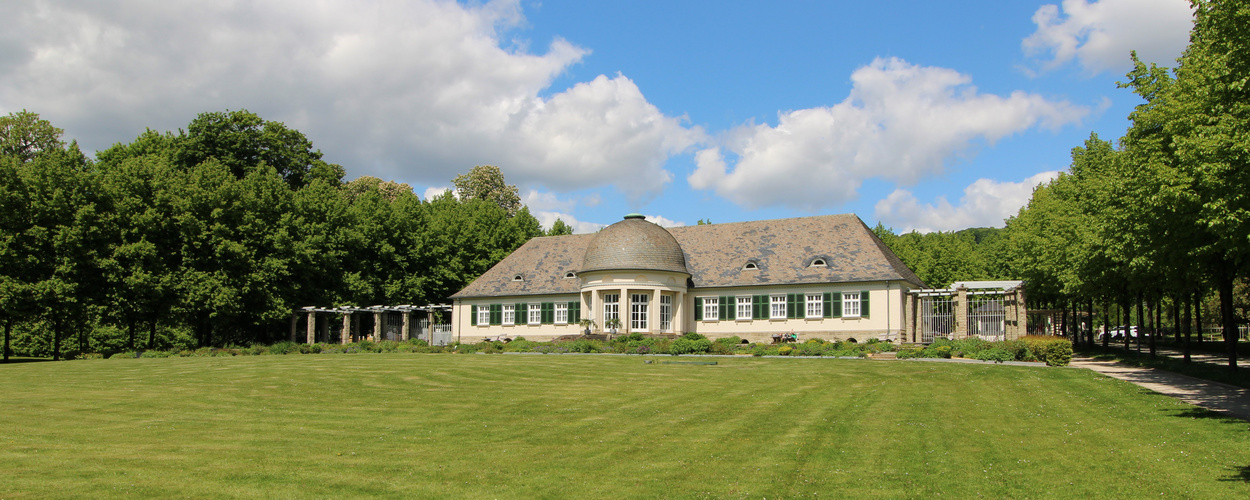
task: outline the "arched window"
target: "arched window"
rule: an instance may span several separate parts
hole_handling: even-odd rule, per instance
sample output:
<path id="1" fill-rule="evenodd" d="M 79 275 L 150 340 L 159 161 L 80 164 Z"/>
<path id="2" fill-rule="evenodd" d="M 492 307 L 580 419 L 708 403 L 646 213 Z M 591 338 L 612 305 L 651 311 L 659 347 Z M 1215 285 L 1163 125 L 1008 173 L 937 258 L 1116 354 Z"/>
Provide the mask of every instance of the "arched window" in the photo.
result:
<path id="1" fill-rule="evenodd" d="M 809 267 L 827 267 L 826 261 L 822 258 L 817 258 L 812 260 Z"/>
<path id="2" fill-rule="evenodd" d="M 575 278 L 576 276 L 574 272 L 570 271 L 565 273 L 564 278 L 569 279 Z"/>
<path id="3" fill-rule="evenodd" d="M 518 282 L 523 281 L 523 275 L 519 274 L 518 274 L 513 277 L 513 281 Z"/>
<path id="4" fill-rule="evenodd" d="M 745 270 L 757 270 L 758 268 L 757 262 L 749 261 L 747 263 L 743 265 L 742 269 Z"/>

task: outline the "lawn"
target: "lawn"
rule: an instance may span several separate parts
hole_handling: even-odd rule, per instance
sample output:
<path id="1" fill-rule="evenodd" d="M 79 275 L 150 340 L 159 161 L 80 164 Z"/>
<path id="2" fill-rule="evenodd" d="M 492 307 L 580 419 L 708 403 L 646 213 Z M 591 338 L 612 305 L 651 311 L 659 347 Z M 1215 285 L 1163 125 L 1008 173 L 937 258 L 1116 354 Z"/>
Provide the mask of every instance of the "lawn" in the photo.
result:
<path id="1" fill-rule="evenodd" d="M 697 358 L 721 363 L 715 366 L 659 364 L 672 357 L 542 355 L 344 354 L 72 361 L 0 365 L 4 387 L 0 439 L 0 498 L 63 497 L 328 497 L 361 496 L 474 498 L 615 497 L 1092 497 L 1250 497 L 1250 433 L 1247 422 L 1222 417 L 1081 369 L 832 359 Z"/>

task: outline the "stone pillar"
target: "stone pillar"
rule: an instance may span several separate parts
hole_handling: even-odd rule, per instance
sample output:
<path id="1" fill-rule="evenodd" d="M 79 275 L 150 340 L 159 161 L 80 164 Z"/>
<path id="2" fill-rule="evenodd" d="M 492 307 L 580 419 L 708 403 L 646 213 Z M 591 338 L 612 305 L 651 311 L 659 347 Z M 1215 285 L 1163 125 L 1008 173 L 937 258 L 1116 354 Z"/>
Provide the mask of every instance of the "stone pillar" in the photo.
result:
<path id="1" fill-rule="evenodd" d="M 673 301 L 672 332 L 679 335 L 684 334 L 685 323 L 684 318 L 684 313 L 685 293 L 679 291 L 674 293 Z"/>
<path id="2" fill-rule="evenodd" d="M 402 322 L 401 341 L 405 341 L 409 340 L 410 313 L 411 312 L 406 310 L 402 312 Z"/>
<path id="3" fill-rule="evenodd" d="M 430 308 L 427 312 L 427 318 L 428 326 L 427 324 L 428 334 L 427 341 L 430 345 L 434 345 L 435 320 L 434 310 Z"/>
<path id="4" fill-rule="evenodd" d="M 290 332 L 289 339 L 291 342 L 295 342 L 297 338 L 297 331 L 298 321 L 299 317 L 297 313 L 292 312 L 290 320 Z"/>
<path id="5" fill-rule="evenodd" d="M 956 325 L 953 335 L 955 339 L 967 338 L 969 332 L 968 323 L 968 296 L 966 288 L 961 287 L 956 290 L 956 294 L 952 306 L 954 309 Z"/>
<path id="6" fill-rule="evenodd" d="M 906 342 L 915 343 L 916 339 L 915 328 L 915 320 L 913 316 L 915 308 L 914 302 L 915 298 L 912 294 L 908 293 L 905 288 L 900 288 L 900 296 L 902 304 L 903 316 L 903 326 L 899 341 L 900 344 Z"/>
<path id="7" fill-rule="evenodd" d="M 343 326 L 340 342 L 342 344 L 346 344 L 350 342 L 352 337 L 351 332 L 352 312 L 345 312 L 343 318 L 342 326 Z"/>
<path id="8" fill-rule="evenodd" d="M 307 314 L 306 339 L 308 344 L 313 344 L 315 341 L 316 311 L 309 310 Z"/>
<path id="9" fill-rule="evenodd" d="M 1027 308 L 1024 287 L 1018 287 L 1015 292 L 1017 314 L 1019 318 L 1018 327 L 1019 336 L 1027 335 L 1028 320 L 1027 319 Z"/>
<path id="10" fill-rule="evenodd" d="M 374 310 L 374 319 L 373 338 L 375 342 L 381 341 L 382 312 Z"/>

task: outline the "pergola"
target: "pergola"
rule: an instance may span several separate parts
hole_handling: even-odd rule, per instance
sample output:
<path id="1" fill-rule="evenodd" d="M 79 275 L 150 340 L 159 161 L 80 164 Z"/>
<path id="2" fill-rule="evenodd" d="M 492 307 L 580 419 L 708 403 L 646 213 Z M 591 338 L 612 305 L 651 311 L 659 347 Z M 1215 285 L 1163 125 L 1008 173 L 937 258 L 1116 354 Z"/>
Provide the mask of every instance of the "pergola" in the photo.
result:
<path id="1" fill-rule="evenodd" d="M 290 327 L 290 341 L 297 342 L 298 324 L 301 315 L 305 315 L 307 319 L 305 341 L 310 344 L 316 342 L 318 337 L 329 339 L 329 318 L 321 322 L 318 330 L 317 315 L 342 315 L 342 333 L 339 340 L 343 345 L 367 337 L 380 341 L 384 333 L 385 313 L 397 313 L 402 316 L 399 341 L 409 340 L 410 324 L 413 313 L 425 313 L 428 321 L 429 339 L 433 340 L 434 328 L 434 313 L 440 311 L 451 312 L 452 306 L 448 304 L 430 304 L 425 306 L 403 305 L 377 305 L 364 307 L 356 306 L 320 307 L 316 306 L 308 306 L 292 311 Z M 364 335 L 359 328 L 359 315 L 372 313 L 374 321 L 372 335 Z"/>

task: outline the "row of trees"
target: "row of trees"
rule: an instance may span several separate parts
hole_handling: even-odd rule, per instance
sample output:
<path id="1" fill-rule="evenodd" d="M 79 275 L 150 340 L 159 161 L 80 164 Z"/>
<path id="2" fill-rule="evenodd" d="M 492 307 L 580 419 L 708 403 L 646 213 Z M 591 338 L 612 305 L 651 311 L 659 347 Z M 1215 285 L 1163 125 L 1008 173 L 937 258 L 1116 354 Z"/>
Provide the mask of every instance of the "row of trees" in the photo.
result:
<path id="1" fill-rule="evenodd" d="M 496 167 L 478 167 L 455 180 L 456 189 L 427 201 L 419 199 L 409 186 L 367 176 L 345 183 L 343 167 L 325 162 L 302 133 L 244 111 L 203 113 L 177 134 L 148 131 L 129 144 L 118 144 L 90 158 L 60 138 L 62 131 L 25 110 L 0 119 L 0 318 L 5 334 L 4 352 L 61 357 L 63 352 L 268 342 L 284 336 L 292 310 L 305 305 L 428 304 L 442 301 L 529 239 L 544 233 Z M 561 223 L 555 232 L 571 232 Z"/>
<path id="2" fill-rule="evenodd" d="M 1133 91 L 1145 101 L 1130 114 L 1131 126 L 1117 145 L 1093 135 L 1080 147 L 1073 149 L 1071 170 L 1037 189 L 1028 205 L 1008 221 L 1004 234 L 1018 276 L 1028 280 L 1033 299 L 1091 311 L 1094 303 L 1118 304 L 1124 321 L 1110 317 L 1111 324 L 1128 323 L 1129 311 L 1136 305 L 1136 318 L 1160 318 L 1159 304 L 1170 303 L 1174 324 L 1189 324 L 1179 318 L 1212 289 L 1218 297 L 1220 323 L 1225 334 L 1231 368 L 1236 369 L 1237 314 L 1234 308 L 1235 284 L 1244 276 L 1250 263 L 1250 35 L 1250 6 L 1243 2 L 1195 0 L 1195 21 L 1190 44 L 1174 69 L 1142 64 L 1133 53 L 1134 68 L 1120 85 Z"/>

